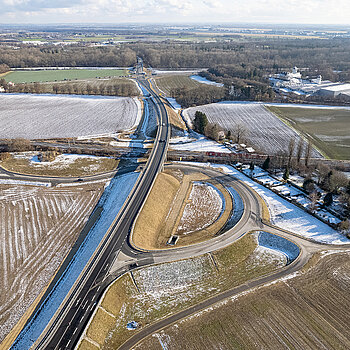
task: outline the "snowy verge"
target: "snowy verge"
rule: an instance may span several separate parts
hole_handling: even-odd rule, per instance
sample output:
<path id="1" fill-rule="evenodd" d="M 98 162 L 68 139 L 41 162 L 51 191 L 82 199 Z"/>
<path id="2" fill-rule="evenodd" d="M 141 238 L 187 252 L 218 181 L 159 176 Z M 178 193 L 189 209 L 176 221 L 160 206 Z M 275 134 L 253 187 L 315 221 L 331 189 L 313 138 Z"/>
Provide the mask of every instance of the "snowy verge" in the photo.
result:
<path id="1" fill-rule="evenodd" d="M 185 162 L 183 163 L 201 166 L 209 166 L 214 168 L 221 169 L 227 174 L 234 176 L 255 190 L 263 199 L 267 204 L 270 214 L 272 223 L 281 228 L 322 243 L 333 244 L 350 244 L 350 240 L 338 232 L 303 210 L 282 198 L 270 190 L 261 185 L 256 183 L 240 172 L 232 167 L 224 164 L 217 164 L 189 162 Z"/>
<path id="2" fill-rule="evenodd" d="M 175 98 L 168 97 L 166 98 L 167 100 L 170 104 L 174 110 L 179 110 L 183 107 L 175 100 Z"/>

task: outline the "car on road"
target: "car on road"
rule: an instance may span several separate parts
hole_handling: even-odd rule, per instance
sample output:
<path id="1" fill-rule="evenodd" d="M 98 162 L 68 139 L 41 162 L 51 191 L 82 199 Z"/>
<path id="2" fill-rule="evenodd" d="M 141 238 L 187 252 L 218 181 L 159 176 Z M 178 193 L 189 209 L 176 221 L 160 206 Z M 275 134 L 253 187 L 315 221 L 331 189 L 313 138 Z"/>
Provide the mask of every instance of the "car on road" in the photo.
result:
<path id="1" fill-rule="evenodd" d="M 133 262 L 135 263 L 131 263 L 129 266 L 129 269 L 137 268 L 139 265 L 137 262 Z"/>

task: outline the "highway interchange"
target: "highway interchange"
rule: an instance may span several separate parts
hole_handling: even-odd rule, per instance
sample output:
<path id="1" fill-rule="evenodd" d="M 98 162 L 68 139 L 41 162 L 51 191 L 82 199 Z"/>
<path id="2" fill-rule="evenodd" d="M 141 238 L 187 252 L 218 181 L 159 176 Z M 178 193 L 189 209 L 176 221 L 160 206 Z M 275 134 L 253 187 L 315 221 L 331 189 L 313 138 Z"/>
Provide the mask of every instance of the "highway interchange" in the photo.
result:
<path id="1" fill-rule="evenodd" d="M 142 329 L 121 346 L 120 349 L 129 349 L 149 335 L 191 314 L 208 307 L 224 299 L 235 295 L 241 292 L 279 279 L 301 269 L 315 251 L 334 249 L 345 249 L 341 246 L 334 246 L 317 243 L 271 225 L 262 220 L 262 205 L 256 193 L 248 186 L 231 176 L 224 174 L 217 170 L 199 167 L 196 169 L 218 180 L 225 186 L 233 187 L 240 195 L 244 204 L 244 212 L 239 222 L 226 232 L 208 241 L 186 247 L 147 252 L 134 247 L 131 242 L 132 226 L 148 194 L 157 175 L 163 168 L 170 136 L 170 126 L 166 110 L 160 97 L 151 87 L 147 80 L 139 77 L 139 83 L 149 91 L 155 109 L 158 115 L 158 131 L 150 157 L 139 177 L 137 182 L 126 202 L 87 266 L 44 332 L 34 344 L 33 349 L 75 349 L 105 289 L 117 278 L 131 269 L 149 265 L 155 263 L 167 262 L 201 255 L 228 246 L 249 232 L 256 230 L 264 230 L 281 236 L 291 240 L 300 247 L 300 255 L 294 262 L 279 270 L 222 293 L 169 317 L 155 323 Z M 66 178 L 39 177 L 12 173 L 0 169 L 0 178 L 10 178 L 20 180 L 40 181 L 45 182 L 72 182 L 78 179 Z M 115 172 L 91 176 L 88 180 L 100 180 L 114 176 Z M 176 164 L 178 168 L 193 168 L 194 166 Z"/>

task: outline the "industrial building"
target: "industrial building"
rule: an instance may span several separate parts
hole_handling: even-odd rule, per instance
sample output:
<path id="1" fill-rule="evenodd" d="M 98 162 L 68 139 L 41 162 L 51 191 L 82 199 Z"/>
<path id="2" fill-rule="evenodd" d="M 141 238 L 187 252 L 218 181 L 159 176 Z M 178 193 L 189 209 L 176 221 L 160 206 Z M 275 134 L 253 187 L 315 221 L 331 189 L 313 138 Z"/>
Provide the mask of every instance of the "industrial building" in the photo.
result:
<path id="1" fill-rule="evenodd" d="M 303 95 L 307 96 L 316 95 L 327 97 L 350 96 L 350 84 L 338 83 L 333 82 L 326 80 L 322 80 L 322 76 L 319 75 L 316 79 L 303 79 L 297 67 L 294 67 L 292 72 L 288 72 L 276 74 L 270 76 L 270 82 L 275 91 L 282 94 L 288 94 Z"/>
<path id="2" fill-rule="evenodd" d="M 318 91 L 318 93 L 320 96 L 331 97 L 335 97 L 339 95 L 349 95 L 350 97 L 350 84 L 339 84 L 341 83 L 322 88 Z"/>

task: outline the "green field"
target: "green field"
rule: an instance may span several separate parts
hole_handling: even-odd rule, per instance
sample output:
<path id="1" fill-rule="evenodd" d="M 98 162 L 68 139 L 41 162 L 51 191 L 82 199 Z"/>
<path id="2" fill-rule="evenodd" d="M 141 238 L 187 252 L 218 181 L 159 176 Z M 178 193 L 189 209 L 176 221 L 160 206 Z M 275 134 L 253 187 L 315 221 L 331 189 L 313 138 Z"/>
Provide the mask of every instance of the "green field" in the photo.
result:
<path id="1" fill-rule="evenodd" d="M 336 159 L 350 160 L 350 110 L 340 109 L 299 108 L 297 107 L 279 107 L 271 106 L 267 108 L 279 117 L 289 125 L 307 137 L 311 139 L 314 145 L 329 158 Z"/>
<path id="2" fill-rule="evenodd" d="M 21 83 L 44 82 L 48 82 L 70 80 L 78 80 L 95 78 L 114 77 L 123 76 L 128 74 L 127 70 L 115 69 L 99 69 L 95 70 L 85 69 L 66 69 L 64 70 L 48 70 L 26 71 L 14 71 L 6 75 L 5 80 L 9 82 L 10 81 L 14 83 Z"/>

